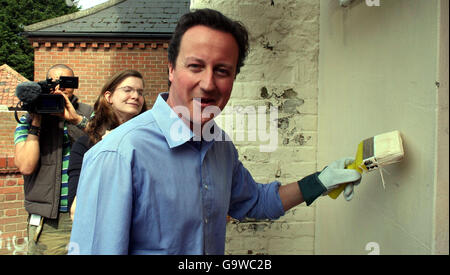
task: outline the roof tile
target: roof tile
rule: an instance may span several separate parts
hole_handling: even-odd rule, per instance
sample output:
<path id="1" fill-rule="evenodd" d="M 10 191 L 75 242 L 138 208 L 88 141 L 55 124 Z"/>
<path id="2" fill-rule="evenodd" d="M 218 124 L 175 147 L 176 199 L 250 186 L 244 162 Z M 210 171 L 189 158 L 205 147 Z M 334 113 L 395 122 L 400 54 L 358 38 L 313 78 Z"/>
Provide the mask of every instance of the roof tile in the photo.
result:
<path id="1" fill-rule="evenodd" d="M 28 79 L 23 76 L 6 64 L 3 64 L 0 68 L 0 99 L 1 105 L 5 105 L 8 107 L 15 107 L 19 100 L 15 95 L 15 90 L 17 85 L 22 82 L 29 81 Z"/>
<path id="2" fill-rule="evenodd" d="M 37 23 L 26 27 L 25 30 L 35 32 L 53 32 L 76 33 L 109 33 L 122 32 L 163 33 L 173 33 L 178 17 L 189 11 L 190 0 L 127 0 L 123 1 L 117 0 L 110 0 L 106 2 L 89 9 L 72 14 Z"/>

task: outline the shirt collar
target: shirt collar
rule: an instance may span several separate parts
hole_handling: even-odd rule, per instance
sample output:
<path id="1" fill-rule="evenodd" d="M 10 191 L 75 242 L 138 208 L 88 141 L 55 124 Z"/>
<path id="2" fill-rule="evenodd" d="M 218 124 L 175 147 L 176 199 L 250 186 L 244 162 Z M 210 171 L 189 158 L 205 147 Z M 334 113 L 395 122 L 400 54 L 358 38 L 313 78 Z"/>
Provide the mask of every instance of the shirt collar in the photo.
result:
<path id="1" fill-rule="evenodd" d="M 166 102 L 169 94 L 167 93 L 162 93 L 158 95 L 158 96 L 151 110 L 157 123 L 163 134 L 170 148 L 176 147 L 183 144 L 189 140 L 193 137 L 193 133 L 189 128 L 178 116 Z"/>
<path id="2" fill-rule="evenodd" d="M 173 148 L 181 145 L 191 140 L 197 140 L 193 138 L 194 134 L 191 130 L 166 102 L 168 97 L 169 93 L 162 93 L 158 95 L 158 96 L 151 110 L 155 119 L 165 138 L 170 148 Z M 213 140 L 209 141 L 202 140 L 205 143 L 209 143 L 218 140 L 223 137 L 221 129 L 215 135 L 208 137 Z M 217 124 L 213 120 L 211 126 L 216 129 L 220 129 Z"/>

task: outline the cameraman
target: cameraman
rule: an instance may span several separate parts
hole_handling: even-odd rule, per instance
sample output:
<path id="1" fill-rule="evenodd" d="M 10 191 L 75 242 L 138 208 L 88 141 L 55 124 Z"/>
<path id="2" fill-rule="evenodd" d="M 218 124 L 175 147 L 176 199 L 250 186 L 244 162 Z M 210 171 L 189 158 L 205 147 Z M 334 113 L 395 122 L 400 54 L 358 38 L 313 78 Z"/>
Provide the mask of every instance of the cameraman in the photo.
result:
<path id="1" fill-rule="evenodd" d="M 29 214 L 28 225 L 28 254 L 67 254 L 66 246 L 69 242 L 71 230 L 71 220 L 67 205 L 68 183 L 67 169 L 70 155 L 71 145 L 83 134 L 87 121 L 93 110 L 91 106 L 78 102 L 78 98 L 73 94 L 74 88 L 62 88 L 58 85 L 52 93 L 62 95 L 65 100 L 64 112 L 56 114 L 39 114 L 33 113 L 22 116 L 14 134 L 15 150 L 15 163 L 24 177 L 25 208 Z M 72 69 L 65 64 L 58 64 L 51 67 L 47 73 L 47 79 L 57 80 L 62 76 L 74 76 Z"/>

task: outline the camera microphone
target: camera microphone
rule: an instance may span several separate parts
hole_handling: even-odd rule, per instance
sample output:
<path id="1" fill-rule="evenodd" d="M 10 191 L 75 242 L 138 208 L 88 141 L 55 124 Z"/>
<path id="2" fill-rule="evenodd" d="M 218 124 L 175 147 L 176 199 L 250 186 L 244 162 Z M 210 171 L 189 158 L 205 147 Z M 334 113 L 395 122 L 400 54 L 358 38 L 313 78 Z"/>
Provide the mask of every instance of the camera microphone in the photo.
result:
<path id="1" fill-rule="evenodd" d="M 41 93 L 41 87 L 38 83 L 34 82 L 23 82 L 17 85 L 15 94 L 19 99 L 21 101 L 25 104 L 29 104 L 36 100 Z"/>

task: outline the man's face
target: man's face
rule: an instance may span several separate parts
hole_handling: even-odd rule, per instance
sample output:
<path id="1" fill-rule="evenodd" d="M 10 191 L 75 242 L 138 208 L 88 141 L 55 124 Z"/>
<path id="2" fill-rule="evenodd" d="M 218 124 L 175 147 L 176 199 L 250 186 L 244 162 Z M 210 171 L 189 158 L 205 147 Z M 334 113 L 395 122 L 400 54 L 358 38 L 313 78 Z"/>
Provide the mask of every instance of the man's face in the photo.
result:
<path id="1" fill-rule="evenodd" d="M 48 74 L 50 78 L 52 78 L 53 81 L 57 80 L 61 77 L 59 76 L 67 76 L 72 77 L 74 76 L 72 72 L 69 70 L 61 68 L 54 68 L 56 69 L 52 69 Z M 71 96 L 72 97 L 74 90 L 73 88 L 62 88 L 58 85 L 57 87 L 56 85 L 56 90 L 58 90 L 62 92 L 68 96 L 70 100 Z"/>
<path id="2" fill-rule="evenodd" d="M 212 119 L 210 116 L 205 117 L 201 117 L 201 113 L 205 108 L 221 110 L 225 107 L 230 97 L 235 77 L 239 51 L 238 46 L 234 38 L 231 34 L 216 30 L 210 28 L 202 25 L 198 25 L 191 28 L 186 31 L 181 40 L 179 53 L 175 64 L 169 64 L 169 78 L 171 84 L 167 103 L 178 113 L 175 107 L 180 106 L 188 109 L 190 116 L 189 120 L 194 123 L 203 125 L 208 121 Z"/>

